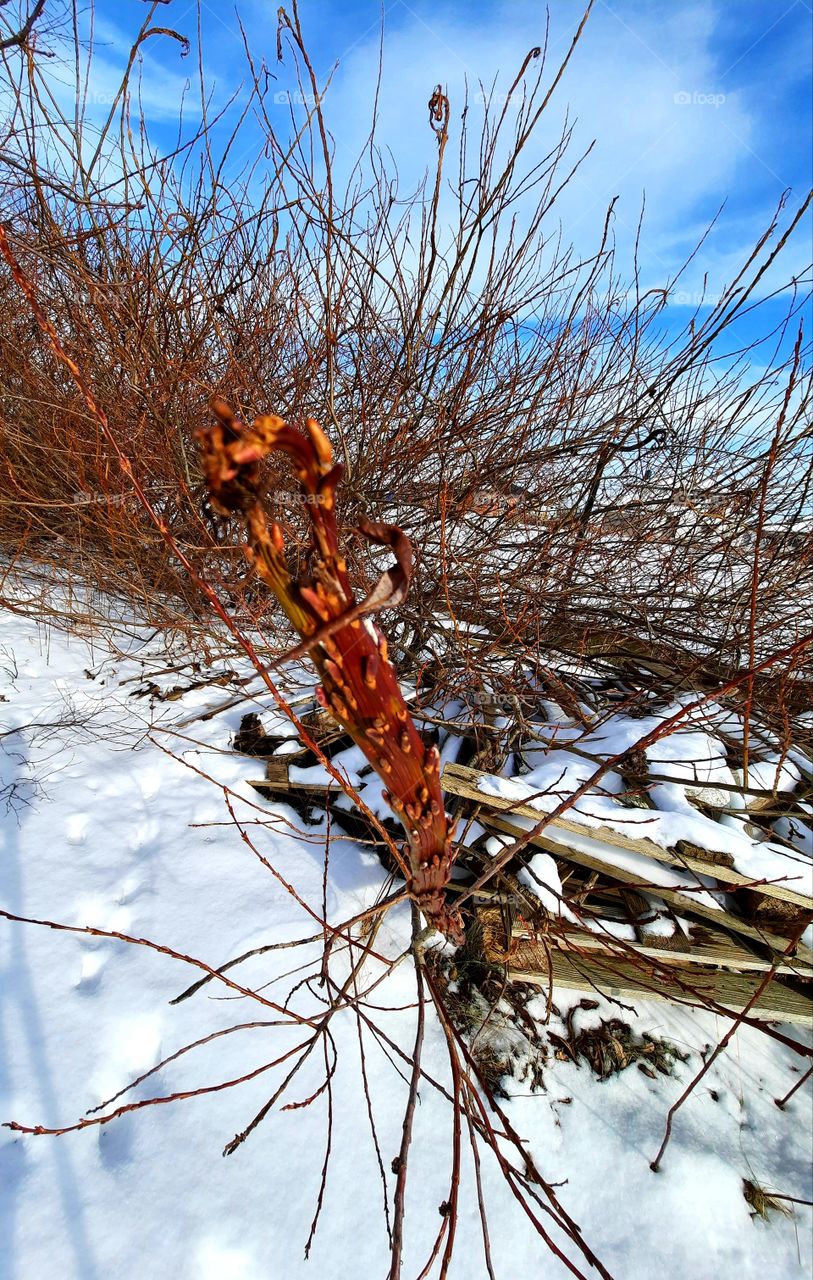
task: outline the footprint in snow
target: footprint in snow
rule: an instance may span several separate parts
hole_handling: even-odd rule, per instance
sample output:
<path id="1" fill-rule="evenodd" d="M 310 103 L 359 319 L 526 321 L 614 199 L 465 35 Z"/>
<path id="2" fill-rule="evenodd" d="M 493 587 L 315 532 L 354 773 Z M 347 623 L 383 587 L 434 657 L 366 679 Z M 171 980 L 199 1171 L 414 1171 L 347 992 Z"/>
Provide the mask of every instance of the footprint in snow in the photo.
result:
<path id="1" fill-rule="evenodd" d="M 88 814 L 82 813 L 79 813 L 69 816 L 66 823 L 66 839 L 69 844 L 75 846 L 81 846 L 85 844 L 87 839 L 87 833 L 90 820 Z"/>
<path id="2" fill-rule="evenodd" d="M 161 1057 L 162 1045 L 160 1018 L 151 1014 L 137 1014 L 121 1020 L 98 1047 L 98 1066 L 92 1077 L 91 1086 L 96 1098 L 96 1105 L 102 1105 L 158 1063 Z M 99 1146 L 101 1158 L 108 1167 L 120 1164 L 129 1159 L 132 1137 L 127 1123 L 128 1117 L 112 1121 L 111 1131 L 116 1137 L 111 1141 L 102 1138 L 108 1126 L 102 1126 L 99 1132 Z M 159 1082 L 157 1073 L 141 1085 L 117 1098 L 112 1107 L 123 1105 L 130 1101 L 154 1096 L 164 1088 Z"/>
<path id="3" fill-rule="evenodd" d="M 0 1137 L 0 1185 L 9 1204 L 13 1204 L 14 1189 L 22 1185 L 27 1172 L 27 1157 L 28 1151 L 25 1143 L 17 1135 Z M 13 1105 L 3 1106 L 3 1115 L 11 1115 L 24 1108 L 15 1109 Z"/>
<path id="4" fill-rule="evenodd" d="M 74 987 L 81 993 L 87 995 L 93 994 L 98 989 L 107 958 L 100 950 L 93 951 L 87 950 L 81 955 L 80 968 L 80 976 Z"/>
<path id="5" fill-rule="evenodd" d="M 103 1064 L 92 1081 L 101 1103 L 110 1098 L 122 1088 L 157 1064 L 161 1056 L 160 1020 L 153 1015 L 144 1014 L 134 1016 L 122 1021 L 116 1033 L 109 1036 Z M 134 1158 L 138 1135 L 138 1118 L 127 1114 L 100 1128 L 98 1132 L 98 1149 L 101 1162 L 107 1170 L 113 1172 L 127 1164 Z M 118 1098 L 113 1106 L 123 1105 L 128 1102 L 166 1092 L 157 1073 L 142 1085 Z"/>
<path id="6" fill-rule="evenodd" d="M 104 970 L 117 944 L 114 940 L 85 936 L 80 943 L 80 974 L 73 986 L 83 995 L 93 995 L 100 986 Z M 111 911 L 110 904 L 88 902 L 79 912 L 77 922 L 121 933 L 131 932 L 132 913 L 124 905 L 125 900 L 122 895 Z"/>
<path id="7" fill-rule="evenodd" d="M 158 795 L 162 787 L 163 779 L 160 771 L 155 768 L 147 767 L 140 770 L 135 776 L 144 801 L 148 803 Z"/>
<path id="8" fill-rule="evenodd" d="M 137 1120 L 130 1114 L 118 1118 L 110 1124 L 99 1127 L 97 1140 L 100 1159 L 106 1170 L 114 1172 L 129 1163 L 134 1156 L 135 1134 L 134 1126 Z"/>
<path id="9" fill-rule="evenodd" d="M 151 889 L 136 875 L 132 875 L 125 878 L 122 882 L 117 899 L 118 906 L 127 906 L 144 893 L 149 893 Z M 131 843 L 131 849 L 135 850 L 142 845 L 135 846 L 135 849 Z"/>
<path id="10" fill-rule="evenodd" d="M 126 838 L 127 846 L 131 854 L 138 854 L 157 839 L 160 831 L 160 823 L 156 818 L 148 817 L 130 824 Z"/>

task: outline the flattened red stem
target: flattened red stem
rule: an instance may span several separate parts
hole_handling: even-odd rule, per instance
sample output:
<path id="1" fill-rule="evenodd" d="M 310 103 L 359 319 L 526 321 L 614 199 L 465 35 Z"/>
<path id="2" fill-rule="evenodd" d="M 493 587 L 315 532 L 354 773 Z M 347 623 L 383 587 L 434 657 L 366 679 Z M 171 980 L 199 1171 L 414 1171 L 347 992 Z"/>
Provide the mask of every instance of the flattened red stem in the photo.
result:
<path id="1" fill-rule="evenodd" d="M 307 419 L 304 432 L 271 415 L 261 416 L 247 429 L 223 401 L 212 405 L 219 424 L 202 435 L 204 464 L 213 505 L 226 512 L 240 512 L 248 526 L 258 571 L 279 599 L 304 641 L 279 661 L 288 661 L 309 654 L 324 682 L 316 691 L 317 701 L 343 725 L 386 784 L 384 799 L 406 827 L 410 872 L 409 889 L 430 923 L 451 936 L 460 935 L 460 921 L 446 907 L 444 892 L 452 864 L 450 829 L 439 781 L 440 754 L 435 746 L 425 748 L 403 699 L 384 636 L 361 616 L 398 603 L 404 597 L 411 570 L 411 552 L 402 532 L 390 526 L 367 526 L 367 535 L 394 547 L 398 562 L 359 604 L 354 601 L 347 577 L 347 566 L 338 549 L 334 493 L 343 469 L 334 464 L 331 444 L 315 420 Z M 282 529 L 265 518 L 259 462 L 275 449 L 289 454 L 300 481 L 312 532 L 312 578 L 306 583 L 292 581 L 286 565 Z"/>

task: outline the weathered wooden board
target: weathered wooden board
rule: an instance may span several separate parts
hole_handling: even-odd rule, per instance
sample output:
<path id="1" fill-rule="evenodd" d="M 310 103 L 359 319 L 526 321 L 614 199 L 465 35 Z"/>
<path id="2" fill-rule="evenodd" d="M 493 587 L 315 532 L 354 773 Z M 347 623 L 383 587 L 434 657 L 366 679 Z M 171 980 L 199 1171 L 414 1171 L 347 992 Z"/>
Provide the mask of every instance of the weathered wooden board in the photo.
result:
<path id="1" fill-rule="evenodd" d="M 556 945 L 563 949 L 586 950 L 618 956 L 619 943 L 612 933 L 613 924 L 626 924 L 636 928 L 636 939 L 622 943 L 637 953 L 665 964 L 714 966 L 745 972 L 764 972 L 776 965 L 776 957 L 769 958 L 768 949 L 752 950 L 742 938 L 735 938 L 709 920 L 695 921 L 677 917 L 657 894 L 651 893 L 645 897 L 635 890 L 601 881 L 592 887 L 587 878 L 581 885 L 570 872 L 563 877 L 563 898 L 573 911 L 584 910 L 587 919 L 609 926 L 607 931 L 593 931 L 585 924 L 575 924 L 563 918 L 557 919 L 554 924 Z M 797 961 L 790 958 L 776 966 L 776 973 L 806 977 L 812 972 Z M 647 928 L 652 919 L 671 920 L 675 930 L 666 937 Z M 514 938 L 531 937 L 530 927 L 520 916 L 516 916 L 512 932 Z"/>
<path id="2" fill-rule="evenodd" d="M 338 783 L 333 778 L 317 782 L 300 780 L 290 776 L 291 769 L 297 766 L 299 753 L 290 753 L 289 755 L 269 757 L 266 762 L 266 777 L 262 779 L 248 779 L 249 785 L 259 791 L 290 792 L 311 793 L 315 796 L 324 796 L 326 791 L 337 791 L 341 789 Z"/>
<path id="3" fill-rule="evenodd" d="M 704 996 L 736 1014 L 745 1009 L 764 977 L 761 973 L 732 973 L 716 968 L 681 970 L 679 977 L 698 994 L 681 991 L 674 981 L 678 974 L 663 963 L 666 953 L 649 960 L 644 972 L 637 962 L 610 957 L 577 955 L 574 951 L 551 946 L 548 952 L 531 938 L 513 939 L 506 957 L 504 931 L 494 927 L 484 930 L 485 954 L 493 963 L 506 966 L 509 979 L 548 988 L 552 979 L 554 986 L 628 999 L 653 999 L 704 1007 Z M 750 1016 L 761 1020 L 813 1025 L 813 984 L 790 986 L 775 976 L 748 1012 Z"/>
<path id="4" fill-rule="evenodd" d="M 700 935 L 678 943 L 671 941 L 669 947 L 659 946 L 653 941 L 627 942 L 625 946 L 658 964 L 678 967 L 701 966 L 730 969 L 739 972 L 765 973 L 771 966 L 771 961 L 741 947 L 723 931 L 705 924 L 699 928 Z M 557 947 L 564 951 L 586 951 L 611 957 L 618 956 L 618 943 L 613 937 L 557 922 L 555 938 Z M 780 974 L 797 975 L 804 971 L 796 962 L 790 960 L 780 964 L 775 971 Z M 512 934 L 514 939 L 530 939 L 531 935 L 520 925 L 515 925 Z"/>
<path id="5" fill-rule="evenodd" d="M 654 891 L 669 904 L 688 914 L 701 917 L 775 951 L 784 952 L 788 945 L 788 939 L 762 928 L 757 927 L 721 908 L 717 910 L 697 901 L 696 897 L 686 892 L 652 884 L 647 878 L 591 855 L 572 850 L 566 845 L 543 835 L 533 838 L 531 843 L 553 854 L 620 880 L 626 884 Z M 481 815 L 478 820 L 483 824 L 510 835 L 518 836 L 524 833 L 500 815 Z M 800 942 L 796 947 L 793 959 L 795 964 L 813 968 L 813 951 Z"/>
<path id="6" fill-rule="evenodd" d="M 667 964 L 696 964 L 727 968 L 737 971 L 764 972 L 776 965 L 776 954 L 771 955 L 768 947 L 755 948 L 741 935 L 733 935 L 710 918 L 698 920 L 679 915 L 654 891 L 646 895 L 622 885 L 612 885 L 601 879 L 592 889 L 587 879 L 582 890 L 572 873 L 586 870 L 572 866 L 569 874 L 560 862 L 563 871 L 563 896 L 573 907 L 586 907 L 593 918 L 605 923 L 620 922 L 632 925 L 636 931 L 636 940 L 625 945 L 632 946 L 636 952 Z M 557 925 L 557 940 L 567 950 L 573 933 L 573 945 L 599 951 L 612 950 L 607 934 L 598 933 L 595 938 L 581 926 L 559 921 Z M 797 959 L 789 957 L 776 966 L 776 973 L 804 977 L 813 976 L 813 971 Z M 666 936 L 650 926 L 654 916 L 662 924 L 671 920 L 674 932 Z M 523 933 L 523 927 L 519 922 L 514 926 L 518 937 Z"/>
<path id="7" fill-rule="evenodd" d="M 546 831 L 555 833 L 559 838 L 574 835 L 651 858 L 665 864 L 714 878 L 731 887 L 753 887 L 753 891 L 767 897 L 775 898 L 813 912 L 813 899 L 784 885 L 772 884 L 754 886 L 752 879 L 730 867 L 664 849 L 650 840 L 626 836 L 607 826 L 589 826 L 564 816 L 549 821 Z M 449 763 L 444 767 L 441 784 L 445 790 L 496 811 L 502 812 L 509 810 L 513 814 L 539 822 L 545 814 L 531 806 L 479 791 L 478 780 L 491 776 L 464 766 Z"/>
<path id="8" fill-rule="evenodd" d="M 576 960 L 564 952 L 555 952 L 553 956 L 553 975 L 555 985 L 588 993 L 598 990 L 604 994 L 627 999 L 651 999 L 674 1003 L 679 1002 L 703 1008 L 703 1000 L 682 993 L 678 998 L 673 985 L 653 979 L 651 986 L 642 983 L 634 966 L 615 964 L 612 976 L 601 963 L 580 958 Z M 749 1010 L 749 1017 L 765 1021 L 773 1021 L 813 1026 L 813 999 L 794 990 L 775 979 Z M 721 972 L 700 982 L 693 974 L 691 985 L 699 989 L 705 985 L 710 996 L 719 1004 L 737 1014 L 745 1008 L 759 982 L 748 981 L 747 975 Z M 508 978 L 548 987 L 548 977 L 511 968 Z"/>
<path id="9" fill-rule="evenodd" d="M 619 867 L 610 860 L 574 849 L 565 842 L 561 833 L 551 826 L 528 842 L 560 858 L 595 871 L 624 884 L 652 891 L 685 914 L 697 916 L 749 939 L 755 943 L 783 953 L 788 945 L 788 939 L 763 928 L 757 927 L 721 908 L 716 909 L 699 902 L 694 895 L 679 888 L 673 889 L 652 882 L 647 877 Z M 479 812 L 478 820 L 483 826 L 516 837 L 528 834 L 499 812 Z M 792 962 L 797 967 L 813 968 L 813 951 L 800 942 L 796 947 Z M 487 803 L 491 798 L 484 795 L 483 800 Z"/>

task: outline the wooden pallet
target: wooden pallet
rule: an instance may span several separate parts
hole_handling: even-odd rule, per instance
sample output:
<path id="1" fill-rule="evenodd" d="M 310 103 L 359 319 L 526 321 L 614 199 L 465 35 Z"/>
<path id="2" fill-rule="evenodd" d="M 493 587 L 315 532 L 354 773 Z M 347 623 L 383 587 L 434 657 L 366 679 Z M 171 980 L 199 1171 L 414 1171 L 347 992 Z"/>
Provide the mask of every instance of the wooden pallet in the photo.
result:
<path id="1" fill-rule="evenodd" d="M 726 968 L 736 972 L 764 973 L 772 967 L 772 961 L 741 946 L 724 931 L 705 923 L 701 926 L 693 923 L 687 935 L 681 931 L 677 941 L 671 937 L 668 946 L 659 945 L 656 940 L 640 940 L 625 942 L 623 946 L 661 966 Z M 555 935 L 555 946 L 566 952 L 595 952 L 597 956 L 619 956 L 619 942 L 613 936 L 557 920 Z M 775 971 L 788 976 L 806 976 L 810 971 L 793 960 L 780 962 Z M 514 924 L 512 938 L 520 941 L 532 938 L 527 929 L 521 924 Z"/>
<path id="2" fill-rule="evenodd" d="M 727 886 L 752 888 L 762 896 L 774 898 L 813 913 L 813 898 L 781 884 L 753 885 L 753 879 L 715 860 L 712 854 L 705 859 L 666 849 L 645 838 L 628 837 L 607 826 L 592 826 L 559 816 L 548 823 L 546 830 L 560 836 L 575 836 L 628 852 L 643 855 L 661 863 L 716 879 Z M 512 814 L 539 822 L 545 814 L 532 806 L 482 792 L 478 787 L 479 780 L 492 776 L 461 765 L 446 764 L 441 781 L 445 790 L 497 811 L 509 810 Z"/>
<path id="3" fill-rule="evenodd" d="M 529 839 L 529 843 L 559 858 L 586 868 L 627 886 L 651 890 L 671 906 L 678 908 L 683 914 L 698 917 L 737 934 L 759 946 L 766 946 L 775 952 L 784 953 L 788 946 L 788 939 L 769 930 L 753 925 L 727 910 L 706 905 L 684 886 L 671 887 L 655 884 L 644 875 L 621 867 L 612 861 L 612 847 L 623 847 L 626 838 L 615 833 L 611 848 L 603 849 L 601 840 L 595 833 L 604 832 L 607 828 L 590 828 L 562 819 L 549 823 L 542 833 Z M 510 807 L 513 813 L 539 821 L 543 815 L 527 806 L 519 806 L 479 791 L 463 774 L 474 772 L 455 765 L 446 765 L 442 777 L 442 785 L 454 794 L 461 794 L 478 805 L 478 821 L 487 828 L 520 839 L 528 833 L 504 811 Z M 813 969 L 813 951 L 800 942 L 793 953 L 794 965 Z M 575 827 L 581 843 L 589 843 L 589 851 L 575 846 L 571 839 Z M 721 869 L 709 864 L 704 866 L 702 874 L 713 875 Z M 665 851 L 647 841 L 646 845 L 665 855 Z M 687 870 L 685 864 L 673 861 L 678 870 Z M 636 846 L 645 843 L 637 840 L 632 842 Z M 641 849 L 630 850 L 640 854 Z"/>
<path id="4" fill-rule="evenodd" d="M 550 985 L 629 1000 L 660 1000 L 703 1008 L 709 999 L 735 1015 L 745 1009 L 764 978 L 764 972 L 731 972 L 716 965 L 681 967 L 680 980 L 694 992 L 683 991 L 676 982 L 676 962 L 672 954 L 662 951 L 657 956 L 638 954 L 647 961 L 643 968 L 639 962 L 609 955 L 606 949 L 603 954 L 577 954 L 574 938 L 569 946 L 559 946 L 558 939 L 550 938 L 548 949 L 528 935 L 512 936 L 510 946 L 506 948 L 502 913 L 493 907 L 477 911 L 483 925 L 484 951 L 487 959 L 499 967 L 505 966 L 508 979 L 546 988 Z M 761 1020 L 813 1025 L 813 982 L 788 984 L 776 975 L 751 1007 L 748 1016 Z M 586 940 L 580 935 L 580 946 Z"/>
<path id="5" fill-rule="evenodd" d="M 563 917 L 556 918 L 551 926 L 555 944 L 563 950 L 594 951 L 599 955 L 618 955 L 622 948 L 666 965 L 701 965 L 747 972 L 764 972 L 777 964 L 768 948 L 753 949 L 741 938 L 736 938 L 710 921 L 699 922 L 676 916 L 658 894 L 648 893 L 646 897 L 624 885 L 614 884 L 574 866 L 568 869 L 560 864 L 563 875 L 562 893 L 564 904 L 577 913 L 581 912 L 584 923 L 574 923 Z M 789 957 L 774 969 L 779 974 L 807 977 L 812 972 Z M 532 928 L 518 912 L 513 916 L 512 937 L 518 939 L 533 937 Z M 620 944 L 611 929 L 618 924 L 625 924 L 635 930 L 635 939 Z M 665 936 L 650 929 L 654 921 L 671 925 L 671 933 Z M 604 930 L 590 929 L 590 922 L 609 927 Z"/>
<path id="6" fill-rule="evenodd" d="M 317 782 L 292 778 L 290 771 L 299 765 L 298 752 L 289 755 L 269 757 L 266 762 L 266 778 L 248 779 L 248 784 L 258 791 L 280 793 L 295 792 L 312 795 L 315 801 L 327 791 L 341 791 L 339 784 L 332 778 Z"/>

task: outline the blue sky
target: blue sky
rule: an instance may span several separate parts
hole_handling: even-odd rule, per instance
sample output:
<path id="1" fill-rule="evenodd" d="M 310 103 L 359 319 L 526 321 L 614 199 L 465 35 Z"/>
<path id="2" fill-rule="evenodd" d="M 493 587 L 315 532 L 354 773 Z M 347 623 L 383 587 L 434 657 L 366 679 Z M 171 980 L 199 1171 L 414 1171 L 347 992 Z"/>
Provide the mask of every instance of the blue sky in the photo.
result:
<path id="1" fill-rule="evenodd" d="M 567 110 L 575 121 L 574 154 L 595 139 L 595 147 L 560 206 L 563 235 L 584 251 L 595 245 L 609 200 L 617 195 L 615 230 L 622 271 L 630 264 L 633 237 L 644 194 L 647 209 L 641 243 L 642 272 L 646 286 L 663 285 L 695 245 L 712 217 L 725 206 L 715 231 L 669 307 L 670 326 L 687 317 L 707 271 L 712 295 L 728 280 L 768 221 L 783 190 L 790 188 L 789 210 L 796 208 L 813 182 L 811 88 L 813 17 L 809 0 L 718 0 L 714 3 L 673 0 L 597 0 L 584 37 L 552 102 L 549 123 L 539 135 L 539 155 L 556 134 Z M 427 125 L 426 103 L 435 83 L 443 84 L 452 102 L 451 145 L 455 144 L 466 83 L 472 96 L 498 76 L 497 91 L 508 86 L 530 47 L 544 41 L 545 7 L 525 0 L 473 4 L 395 0 L 301 0 L 300 13 L 307 44 L 320 80 L 338 63 L 324 106 L 340 164 L 355 155 L 368 130 L 384 8 L 384 79 L 380 105 L 379 144 L 391 149 L 407 186 L 434 163 L 434 143 Z M 245 59 L 236 13 L 240 14 L 255 61 L 264 58 L 282 91 L 292 86 L 289 63 L 276 64 L 276 3 L 247 0 L 237 6 L 208 0 L 201 5 L 203 64 L 221 102 L 245 80 Z M 197 60 L 196 4 L 173 0 L 158 7 L 154 21 L 191 37 L 193 50 L 185 61 L 172 41 L 152 40 L 145 48 L 142 70 L 147 112 L 156 135 L 170 141 L 185 78 Z M 112 83 L 148 6 L 139 0 L 97 0 L 97 85 Z M 549 68 L 568 47 L 583 7 L 568 0 L 551 0 Z M 811 256 L 810 222 L 786 255 L 783 276 L 806 272 Z M 766 322 L 743 320 L 738 335 L 747 340 Z M 279 104 L 281 132 L 289 107 Z M 777 301 L 769 310 L 778 317 L 785 304 Z"/>

